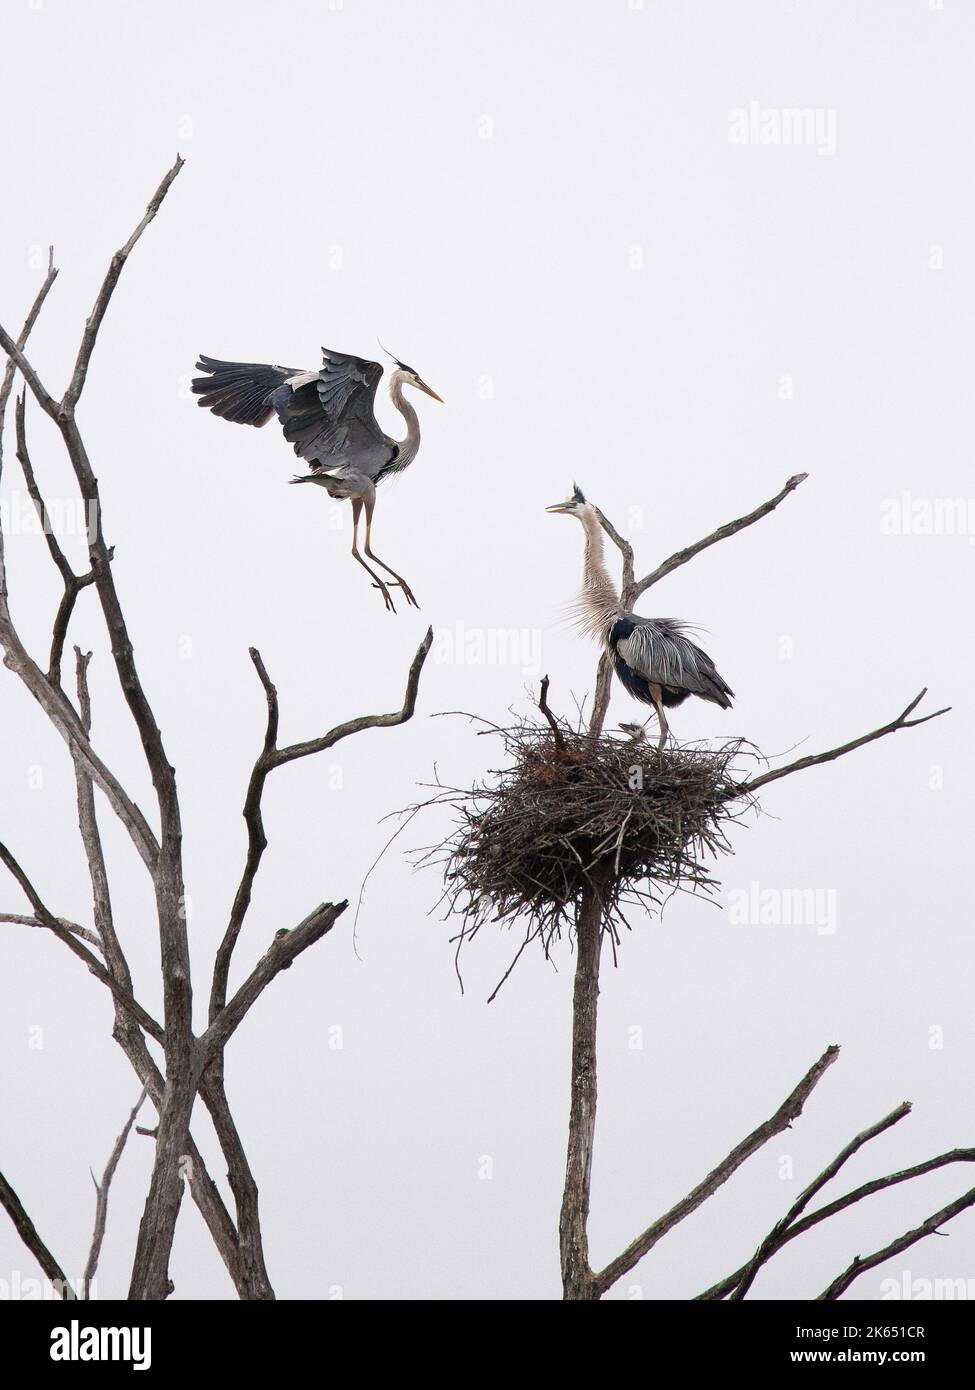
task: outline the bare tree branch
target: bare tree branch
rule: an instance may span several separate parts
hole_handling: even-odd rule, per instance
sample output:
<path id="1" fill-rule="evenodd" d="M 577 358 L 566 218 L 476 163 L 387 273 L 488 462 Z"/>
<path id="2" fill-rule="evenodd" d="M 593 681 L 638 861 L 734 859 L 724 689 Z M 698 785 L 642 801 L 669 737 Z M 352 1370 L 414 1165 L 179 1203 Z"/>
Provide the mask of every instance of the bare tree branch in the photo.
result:
<path id="1" fill-rule="evenodd" d="M 96 933 L 81 925 L 64 918 L 58 918 L 59 923 L 66 931 L 79 937 L 100 950 L 102 945 Z M 46 924 L 35 915 L 0 912 L 0 923 L 22 925 L 42 930 L 46 929 Z"/>
<path id="2" fill-rule="evenodd" d="M 900 1171 L 870 1180 L 795 1222 L 782 1231 L 781 1237 L 764 1262 L 784 1246 L 806 1231 L 862 1200 L 878 1192 L 957 1162 L 975 1163 L 975 1148 L 952 1150 Z M 697 1296 L 697 1301 L 725 1299 L 736 1288 L 750 1266 L 746 1264 Z"/>
<path id="3" fill-rule="evenodd" d="M 50 556 L 61 576 L 66 588 L 77 577 L 58 540 L 49 511 L 38 486 L 26 439 L 26 387 L 15 399 L 15 422 L 16 456 L 21 466 L 28 492 L 37 513 Z"/>
<path id="4" fill-rule="evenodd" d="M 809 755 L 781 768 L 771 770 L 740 785 L 734 794 L 749 793 L 762 786 L 809 767 L 832 761 L 873 741 L 903 729 L 917 726 L 950 712 L 951 707 L 946 707 L 917 719 L 908 718 L 927 693 L 925 687 L 894 720 L 875 730 L 838 747 L 819 754 Z"/>
<path id="5" fill-rule="evenodd" d="M 801 1113 L 805 1104 L 826 1071 L 838 1059 L 840 1048 L 832 1044 L 811 1068 L 771 1118 L 760 1125 L 744 1140 L 682 1200 L 644 1231 L 613 1261 L 594 1277 L 600 1296 L 633 1267 L 666 1234 L 695 1211 L 724 1184 L 745 1161 L 773 1137 L 787 1128 Z"/>
<path id="6" fill-rule="evenodd" d="M 234 1267 L 231 1273 L 240 1296 L 249 1300 L 273 1301 L 275 1297 L 264 1259 L 258 1188 L 249 1164 L 224 1088 L 223 1059 L 220 1053 L 205 1073 L 201 1081 L 200 1092 L 211 1118 L 227 1167 L 227 1176 L 234 1198 L 237 1222 L 235 1231 L 236 1243 Z"/>
<path id="7" fill-rule="evenodd" d="M 53 263 L 53 247 L 50 247 L 47 274 L 26 318 L 24 325 L 15 345 L 19 350 L 23 350 L 47 296 L 57 276 L 58 272 Z M 0 388 L 0 476 L 2 476 L 2 442 L 3 426 L 6 408 L 13 386 L 17 363 L 13 359 L 8 358 Z"/>
<path id="8" fill-rule="evenodd" d="M 145 1083 L 140 1095 L 116 1141 L 100 1182 L 92 1175 L 96 1191 L 96 1207 L 93 1234 L 83 1280 L 81 1298 L 88 1300 L 92 1283 L 96 1274 L 106 1227 L 109 1189 L 126 1143 L 139 1111 L 146 1097 L 148 1087 Z"/>
<path id="9" fill-rule="evenodd" d="M 94 582 L 94 572 L 90 571 L 84 575 L 78 575 L 68 561 L 57 539 L 48 509 L 37 484 L 27 444 L 25 415 L 26 397 L 25 391 L 16 399 L 15 410 L 17 453 L 29 495 L 35 507 L 51 557 L 62 578 L 63 592 L 53 625 L 49 665 L 47 674 L 49 682 L 59 686 L 61 679 L 61 663 L 68 627 L 79 593 Z"/>
<path id="10" fill-rule="evenodd" d="M 158 186 L 147 207 L 146 213 L 124 245 L 113 257 L 88 320 L 79 349 L 71 381 L 63 399 L 62 408 L 72 411 L 82 392 L 98 332 L 116 286 L 129 255 L 147 227 L 156 215 L 170 187 L 182 168 L 185 161 L 178 155 L 176 161 Z"/>
<path id="11" fill-rule="evenodd" d="M 64 943 L 112 993 L 115 997 L 149 1035 L 158 1041 L 164 1041 L 163 1029 L 137 1001 L 130 992 L 116 980 L 102 964 L 77 938 L 75 934 L 47 909 L 34 886 L 19 863 L 6 845 L 0 842 L 0 863 L 4 864 L 19 884 L 30 902 L 38 921 Z"/>
<path id="12" fill-rule="evenodd" d="M 79 829 L 88 865 L 92 896 L 93 918 L 107 964 L 113 975 L 127 990 L 132 991 L 132 979 L 128 964 L 115 930 L 108 876 L 96 813 L 93 781 L 89 770 L 83 759 L 72 750 L 75 769 L 76 795 Z M 90 738 L 92 726 L 91 703 L 87 672 L 92 655 L 75 646 L 76 686 L 80 721 L 86 737 Z"/>
<path id="13" fill-rule="evenodd" d="M 256 648 L 249 648 L 249 655 L 264 689 L 267 705 L 267 719 L 263 746 L 251 772 L 243 808 L 243 815 L 247 831 L 247 849 L 244 867 L 231 910 L 229 922 L 215 958 L 209 1005 L 209 1020 L 211 1024 L 225 1004 L 231 960 L 251 899 L 253 887 L 267 843 L 262 811 L 262 800 L 265 783 L 272 766 L 270 759 L 275 749 L 279 724 L 279 707 L 277 690 L 269 676 L 260 653 Z"/>
<path id="14" fill-rule="evenodd" d="M 733 1301 L 742 1300 L 747 1293 L 759 1269 L 781 1245 L 783 1235 L 802 1213 L 812 1199 L 837 1173 L 844 1164 L 865 1144 L 897 1123 L 910 1113 L 911 1107 L 908 1102 L 904 1102 L 888 1115 L 855 1137 L 819 1175 L 804 1189 L 785 1215 L 764 1240 L 745 1269 L 732 1296 Z"/>
<path id="15" fill-rule="evenodd" d="M 132 840 L 140 857 L 154 875 L 159 855 L 159 845 L 141 810 L 130 798 L 118 780 L 95 751 L 85 733 L 77 712 L 59 687 L 53 684 L 26 651 L 14 626 L 4 594 L 0 589 L 0 644 L 4 649 L 4 665 L 18 676 L 39 705 L 53 726 L 66 742 L 72 755 L 81 757 Z"/>
<path id="16" fill-rule="evenodd" d="M 266 987 L 280 971 L 289 968 L 296 957 L 330 931 L 335 922 L 348 905 L 347 900 L 336 904 L 321 903 L 297 926 L 290 930 L 282 929 L 276 933 L 270 947 L 240 987 L 218 1014 L 197 1043 L 197 1064 L 204 1069 L 216 1054 L 221 1051 L 246 1014 Z"/>
<path id="17" fill-rule="evenodd" d="M 540 711 L 546 719 L 552 731 L 556 748 L 560 750 L 565 750 L 565 741 L 563 733 L 547 702 L 547 697 L 550 681 L 547 674 L 541 681 L 538 705 Z"/>
<path id="18" fill-rule="evenodd" d="M 603 649 L 598 661 L 592 714 L 590 718 L 588 732 L 589 737 L 594 743 L 601 735 L 609 705 L 613 673 L 612 663 L 607 652 Z"/>
<path id="19" fill-rule="evenodd" d="M 75 1300 L 76 1295 L 62 1269 L 41 1238 L 16 1193 L 4 1176 L 0 1172 L 0 1203 L 8 1213 L 23 1243 L 37 1260 L 43 1272 L 64 1301 Z"/>
<path id="20" fill-rule="evenodd" d="M 730 537 L 753 524 L 771 512 L 809 476 L 805 472 L 790 478 L 778 494 L 745 516 L 721 526 L 705 538 L 672 555 L 646 576 L 634 584 L 632 593 L 625 597 L 625 606 L 629 607 L 649 588 L 710 546 Z"/>
<path id="21" fill-rule="evenodd" d="M 432 644 L 433 630 L 429 628 L 415 655 L 408 674 L 406 691 L 402 707 L 395 712 L 376 715 L 361 716 L 336 726 L 321 737 L 274 750 L 272 757 L 272 767 L 278 767 L 297 759 L 325 751 L 346 737 L 373 728 L 383 728 L 397 726 L 409 720 L 414 713 L 421 671 Z"/>
<path id="22" fill-rule="evenodd" d="M 817 1301 L 829 1301 L 837 1299 L 866 1271 L 883 1263 L 929 1235 L 937 1233 L 939 1228 L 961 1212 L 975 1205 L 975 1188 L 972 1188 L 954 1201 L 929 1217 L 919 1226 L 905 1233 L 881 1249 L 865 1257 L 857 1256 L 845 1270 L 817 1297 Z"/>
<path id="23" fill-rule="evenodd" d="M 0 393 L 0 428 L 2 428 L 3 416 L 12 386 L 15 372 L 18 368 L 44 410 L 51 418 L 56 419 L 59 404 L 46 390 L 24 353 L 27 340 L 50 289 L 58 273 L 53 264 L 53 246 L 49 250 L 48 272 L 25 323 L 20 336 L 15 342 L 0 324 L 0 345 L 8 358 Z M 2 451 L 0 451 L 0 463 L 2 463 Z"/>
<path id="24" fill-rule="evenodd" d="M 278 749 L 279 708 L 277 691 L 256 648 L 250 648 L 250 656 L 265 693 L 268 713 L 263 746 L 251 773 L 243 809 L 248 838 L 245 865 L 232 908 L 227 928 L 216 956 L 209 1006 L 209 1018 L 211 1025 L 225 1004 L 231 960 L 251 899 L 253 887 L 267 843 L 262 814 L 262 799 L 267 777 L 274 769 L 298 758 L 315 754 L 332 747 L 343 738 L 370 728 L 399 726 L 413 717 L 422 669 L 432 644 L 433 631 L 429 628 L 411 663 L 403 703 L 399 710 L 388 714 L 362 716 L 336 726 L 320 738 Z"/>

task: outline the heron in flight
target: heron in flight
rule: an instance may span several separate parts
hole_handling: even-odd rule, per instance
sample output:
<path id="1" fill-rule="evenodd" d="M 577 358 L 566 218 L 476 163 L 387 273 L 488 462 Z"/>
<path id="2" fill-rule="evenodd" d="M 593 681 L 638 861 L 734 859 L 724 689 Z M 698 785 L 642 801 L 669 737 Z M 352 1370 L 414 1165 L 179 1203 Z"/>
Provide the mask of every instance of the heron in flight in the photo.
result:
<path id="1" fill-rule="evenodd" d="M 296 454 L 308 463 L 310 472 L 291 481 L 321 485 L 334 498 L 351 500 L 353 516 L 352 556 L 367 570 L 383 597 L 387 611 L 395 611 L 389 587 L 399 587 L 408 604 L 419 607 L 409 586 L 399 574 L 375 555 L 371 547 L 371 527 L 378 483 L 409 466 L 418 452 L 420 437 L 418 415 L 403 393 L 409 385 L 440 402 L 442 398 L 410 367 L 393 357 L 396 367 L 389 379 L 390 399 L 406 421 L 407 436 L 399 442 L 384 433 L 375 417 L 375 395 L 383 370 L 380 363 L 324 349 L 322 369 L 303 370 L 273 365 L 222 361 L 201 355 L 196 367 L 207 375 L 192 379 L 192 391 L 200 397 L 199 405 L 228 420 L 261 428 L 275 413 Z M 358 550 L 358 523 L 365 510 L 365 556 L 393 578 L 385 581 L 366 561 Z"/>
<path id="2" fill-rule="evenodd" d="M 728 710 L 734 693 L 717 671 L 711 658 L 684 634 L 690 625 L 679 620 L 647 618 L 624 608 L 605 567 L 603 530 L 597 510 L 575 485 L 573 493 L 563 502 L 550 507 L 546 511 L 577 517 L 585 532 L 584 582 L 578 605 L 580 625 L 602 642 L 624 687 L 638 700 L 655 708 L 659 727 L 658 753 L 663 749 L 669 730 L 664 708 L 678 706 L 692 694 Z M 629 732 L 634 726 L 620 726 Z"/>

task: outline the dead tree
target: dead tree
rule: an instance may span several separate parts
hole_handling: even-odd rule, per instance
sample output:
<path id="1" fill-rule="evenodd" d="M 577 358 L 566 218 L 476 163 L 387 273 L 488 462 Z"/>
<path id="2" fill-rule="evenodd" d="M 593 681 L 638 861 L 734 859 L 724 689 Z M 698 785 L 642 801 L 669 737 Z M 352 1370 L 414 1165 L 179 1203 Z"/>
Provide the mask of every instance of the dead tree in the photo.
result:
<path id="1" fill-rule="evenodd" d="M 249 653 L 268 706 L 263 743 L 251 773 L 243 810 L 247 836 L 246 858 L 211 974 L 206 1029 L 193 1032 L 193 990 L 184 902 L 181 812 L 176 775 L 137 667 L 132 642 L 112 570 L 113 551 L 102 530 L 100 487 L 76 417 L 99 331 L 128 257 L 157 213 L 184 161 L 179 157 L 156 190 L 140 223 L 112 259 L 85 326 L 68 385 L 59 397 L 51 392 L 26 353 L 28 339 L 57 274 L 51 252 L 48 273 L 17 339 L 0 326 L 0 345 L 8 360 L 0 391 L 0 473 L 3 421 L 18 371 L 26 385 L 16 402 L 16 454 L 63 587 L 47 654 L 40 660 L 29 652 L 14 621 L 0 528 L 0 641 L 5 667 L 20 679 L 66 744 L 75 769 L 79 826 L 91 878 L 91 928 L 53 911 L 36 885 L 35 871 L 1 842 L 0 858 L 26 898 L 29 912 L 0 912 L 0 921 L 45 929 L 53 933 L 113 995 L 114 1035 L 158 1113 L 152 1178 L 138 1235 L 129 1291 L 131 1299 L 164 1299 L 170 1290 L 168 1267 L 185 1178 L 241 1299 L 274 1298 L 264 1261 L 257 1188 L 224 1089 L 224 1048 L 253 1005 L 278 974 L 331 930 L 347 902 L 319 902 L 298 925 L 282 924 L 239 988 L 227 997 L 231 963 L 267 844 L 261 808 L 266 779 L 286 763 L 321 753 L 352 734 L 406 723 L 414 713 L 421 672 L 433 638 L 429 630 L 411 662 L 402 706 L 392 713 L 359 716 L 297 743 L 279 743 L 279 697 L 256 648 Z M 64 688 L 61 665 L 71 618 L 80 594 L 93 588 L 125 704 L 137 731 L 155 794 L 155 815 L 144 813 L 99 752 L 93 733 L 87 672 L 91 654 L 76 649 L 74 698 Z M 163 991 L 163 1017 L 158 1022 L 139 1002 L 115 918 L 96 810 L 96 787 L 127 833 L 154 889 Z M 88 571 L 76 574 L 57 541 L 29 453 L 26 420 L 27 392 L 59 431 L 88 519 Z M 235 1210 L 232 1217 L 191 1135 L 191 1116 L 198 1096 L 210 1114 L 227 1169 Z M 65 1298 L 73 1295 L 9 1183 L 0 1178 L 0 1200 L 49 1278 L 58 1278 Z M 147 1044 L 150 1039 L 163 1049 L 164 1067 L 158 1067 Z M 114 1164 L 95 1189 L 105 1199 Z M 95 1218 L 97 1244 L 104 1224 L 102 1200 Z M 86 1282 L 98 1257 L 94 1241 Z"/>
<path id="2" fill-rule="evenodd" d="M 580 901 L 576 922 L 577 953 L 573 1003 L 571 1094 L 567 1165 L 560 1221 L 560 1243 L 564 1296 L 568 1299 L 598 1299 L 665 1235 L 709 1198 L 752 1153 L 798 1118 L 804 1104 L 826 1070 L 839 1055 L 838 1047 L 829 1047 L 771 1119 L 758 1127 L 677 1206 L 647 1227 L 602 1271 L 592 1271 L 587 1247 L 596 1100 L 596 1032 L 600 944 L 607 925 L 607 889 L 595 876 Z M 758 1270 L 788 1239 L 876 1190 L 948 1162 L 975 1160 L 975 1150 L 956 1150 L 907 1173 L 878 1180 L 799 1224 L 799 1217 L 811 1199 L 856 1149 L 910 1112 L 906 1105 L 857 1138 L 801 1197 L 780 1224 L 759 1246 L 752 1261 L 703 1298 L 743 1298 Z M 708 547 L 730 537 L 768 515 L 806 479 L 802 474 L 792 477 L 774 498 L 671 556 L 640 580 L 635 579 L 633 547 L 605 517 L 601 518 L 606 531 L 622 555 L 622 604 L 629 610 L 648 589 Z M 764 772 L 727 791 L 728 798 L 753 795 L 761 786 L 802 770 L 835 760 L 876 739 L 915 726 L 948 712 L 944 709 L 916 718 L 911 717 L 926 693 L 923 689 L 891 722 L 837 747 Z M 860 1273 L 888 1258 L 975 1202 L 975 1187 L 947 1212 L 936 1213 L 923 1227 L 864 1260 L 860 1258 L 819 1297 L 838 1298 Z M 596 695 L 587 737 L 600 740 L 609 703 L 612 669 L 605 653 L 597 670 Z"/>
<path id="3" fill-rule="evenodd" d="M 442 865 L 447 906 L 462 917 L 458 949 L 491 922 L 528 924 L 517 956 L 534 940 L 548 953 L 565 932 L 575 941 L 568 1145 L 559 1230 L 563 1293 L 566 1300 L 598 1300 L 679 1224 L 711 1197 L 754 1152 L 794 1122 L 840 1049 L 829 1046 L 771 1118 L 758 1126 L 673 1208 L 649 1224 L 602 1271 L 591 1268 L 588 1233 L 597 1097 L 597 1028 L 600 964 L 607 938 L 616 953 L 627 907 L 656 909 L 676 889 L 709 894 L 719 885 L 710 863 L 720 854 L 733 852 L 728 833 L 762 786 L 846 755 L 865 744 L 947 713 L 946 709 L 915 717 L 924 689 L 891 722 L 829 750 L 746 776 L 737 769 L 755 753 L 739 740 L 717 748 L 681 745 L 663 755 L 604 733 L 613 670 L 605 653 L 599 661 L 591 719 L 573 727 L 550 710 L 548 678 L 543 679 L 539 704 L 546 726 L 527 720 L 500 730 L 509 764 L 475 789 L 445 789 L 433 798 L 458 812 L 452 835 L 422 858 Z M 946 1165 L 975 1161 L 975 1149 L 958 1149 L 863 1185 L 809 1212 L 807 1207 L 855 1151 L 910 1113 L 907 1102 L 856 1137 L 798 1199 L 741 1268 L 699 1296 L 704 1299 L 743 1299 L 758 1272 L 789 1240 L 874 1193 Z M 599 520 L 622 555 L 621 605 L 628 611 L 650 587 L 712 545 L 731 537 L 770 514 L 805 480 L 799 474 L 763 505 L 671 556 L 642 579 L 636 579 L 633 548 L 604 515 Z M 819 1296 L 837 1299 L 861 1273 L 897 1253 L 975 1203 L 974 1187 L 923 1223 L 867 1257 L 858 1257 Z"/>

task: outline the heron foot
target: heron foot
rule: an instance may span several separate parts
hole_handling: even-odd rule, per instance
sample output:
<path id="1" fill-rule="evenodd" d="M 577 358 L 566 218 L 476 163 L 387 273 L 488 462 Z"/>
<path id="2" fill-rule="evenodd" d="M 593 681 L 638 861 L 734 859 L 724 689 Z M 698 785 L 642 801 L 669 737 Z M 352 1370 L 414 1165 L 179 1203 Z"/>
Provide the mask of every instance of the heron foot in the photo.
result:
<path id="1" fill-rule="evenodd" d="M 396 612 L 389 589 L 386 584 L 380 581 L 377 581 L 372 585 L 380 591 L 384 600 L 386 611 Z"/>
<path id="2" fill-rule="evenodd" d="M 407 583 L 403 580 L 398 580 L 394 586 L 400 587 L 407 603 L 418 609 L 420 606 Z"/>

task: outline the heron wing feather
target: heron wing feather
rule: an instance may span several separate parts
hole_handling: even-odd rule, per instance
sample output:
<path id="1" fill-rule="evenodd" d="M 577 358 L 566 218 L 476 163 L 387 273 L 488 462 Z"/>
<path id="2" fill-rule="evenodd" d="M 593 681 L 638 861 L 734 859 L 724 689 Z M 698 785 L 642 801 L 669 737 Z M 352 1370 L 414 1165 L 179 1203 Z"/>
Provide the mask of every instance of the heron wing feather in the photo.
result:
<path id="1" fill-rule="evenodd" d="M 727 707 L 733 692 L 719 674 L 711 658 L 685 635 L 686 624 L 674 619 L 648 619 L 632 615 L 633 630 L 615 644 L 615 649 L 631 669 L 653 684 L 689 692 Z"/>
<path id="2" fill-rule="evenodd" d="M 379 427 L 374 410 L 375 394 L 383 369 L 379 363 L 323 349 L 324 364 L 320 372 L 303 374 L 294 382 L 276 390 L 272 399 L 286 438 L 293 446 L 297 455 L 307 460 L 311 466 L 332 467 L 346 463 L 373 477 L 388 463 L 393 446 Z"/>
<path id="3" fill-rule="evenodd" d="M 260 427 L 270 419 L 274 412 L 272 397 L 281 384 L 296 373 L 298 369 L 267 364 L 226 361 L 201 355 L 196 368 L 206 374 L 193 379 L 191 385 L 193 392 L 200 397 L 199 405 L 230 421 Z"/>

